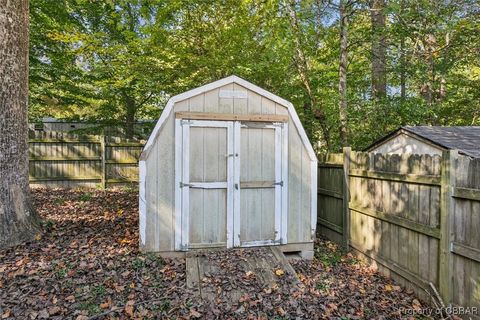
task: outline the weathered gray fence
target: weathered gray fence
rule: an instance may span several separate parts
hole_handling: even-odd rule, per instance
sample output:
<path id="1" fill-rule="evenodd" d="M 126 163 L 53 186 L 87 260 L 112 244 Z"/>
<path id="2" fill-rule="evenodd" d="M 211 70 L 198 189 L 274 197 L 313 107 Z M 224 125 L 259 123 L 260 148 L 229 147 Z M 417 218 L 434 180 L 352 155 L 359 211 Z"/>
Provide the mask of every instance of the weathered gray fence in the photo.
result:
<path id="1" fill-rule="evenodd" d="M 138 160 L 145 141 L 129 140 L 122 138 L 93 135 L 79 135 L 56 132 L 30 132 L 29 137 L 29 170 L 31 186 L 68 187 L 78 187 L 82 186 L 91 187 L 99 186 L 104 187 L 121 183 L 138 182 Z"/>
<path id="2" fill-rule="evenodd" d="M 348 238 L 344 236 L 348 230 L 346 230 L 346 211 L 348 202 L 344 201 L 346 197 L 346 186 L 344 174 L 344 154 L 329 154 L 319 156 L 318 180 L 318 195 L 317 208 L 318 212 L 317 221 L 317 231 L 332 240 L 345 245 Z"/>
<path id="3" fill-rule="evenodd" d="M 413 288 L 425 300 L 431 295 L 435 295 L 432 285 L 439 290 L 444 302 L 460 306 L 480 307 L 480 234 L 478 230 L 480 226 L 480 159 L 473 160 L 459 155 L 456 151 L 445 152 L 443 156 L 417 155 L 386 155 L 351 152 L 347 148 L 343 154 L 329 155 L 320 159 L 319 171 L 318 231 L 336 242 L 347 244 L 362 257 L 368 259 L 379 267 L 380 271 L 394 278 L 405 286 Z M 347 202 L 350 210 L 344 210 Z M 327 183 L 321 179 L 330 179 Z"/>

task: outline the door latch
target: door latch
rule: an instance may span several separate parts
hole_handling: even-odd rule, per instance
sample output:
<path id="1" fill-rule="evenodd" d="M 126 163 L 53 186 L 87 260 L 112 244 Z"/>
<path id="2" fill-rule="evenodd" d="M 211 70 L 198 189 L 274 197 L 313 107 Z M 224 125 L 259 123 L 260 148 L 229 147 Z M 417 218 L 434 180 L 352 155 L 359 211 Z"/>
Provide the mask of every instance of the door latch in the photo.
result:
<path id="1" fill-rule="evenodd" d="M 283 181 L 279 181 L 281 182 L 276 182 L 272 184 L 272 186 L 279 185 L 280 185 L 282 188 L 284 184 Z"/>
<path id="2" fill-rule="evenodd" d="M 237 191 L 239 188 L 239 184 L 237 183 L 235 183 L 234 186 Z"/>

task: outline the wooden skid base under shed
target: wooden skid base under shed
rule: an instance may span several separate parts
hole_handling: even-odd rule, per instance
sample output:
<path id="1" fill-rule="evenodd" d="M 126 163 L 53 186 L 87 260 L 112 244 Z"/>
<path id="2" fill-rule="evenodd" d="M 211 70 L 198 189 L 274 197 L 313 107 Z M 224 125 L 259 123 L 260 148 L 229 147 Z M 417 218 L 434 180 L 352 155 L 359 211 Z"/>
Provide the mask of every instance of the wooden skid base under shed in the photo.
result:
<path id="1" fill-rule="evenodd" d="M 227 250 L 212 249 L 204 250 L 194 250 L 187 253 L 186 263 L 187 287 L 192 290 L 204 300 L 211 302 L 220 301 L 227 301 L 233 305 L 237 304 L 241 297 L 255 290 L 271 290 L 281 282 L 288 282 L 292 286 L 303 287 L 293 268 L 278 247 L 258 247 Z"/>
<path id="2" fill-rule="evenodd" d="M 306 243 L 295 243 L 289 244 L 270 247 L 280 251 L 284 253 L 287 259 L 294 259 L 299 258 L 309 260 L 313 259 L 314 253 L 314 249 L 313 242 Z M 190 253 L 182 251 L 157 251 L 156 253 L 165 258 L 185 258 Z M 151 252 L 148 250 L 144 247 L 140 246 L 140 250 L 143 252 Z M 213 250 L 227 250 L 222 248 L 212 249 Z M 197 252 L 202 249 L 193 250 L 189 252 Z M 238 250 L 242 248 L 232 249 L 233 250 Z M 255 246 L 251 248 L 256 248 Z"/>

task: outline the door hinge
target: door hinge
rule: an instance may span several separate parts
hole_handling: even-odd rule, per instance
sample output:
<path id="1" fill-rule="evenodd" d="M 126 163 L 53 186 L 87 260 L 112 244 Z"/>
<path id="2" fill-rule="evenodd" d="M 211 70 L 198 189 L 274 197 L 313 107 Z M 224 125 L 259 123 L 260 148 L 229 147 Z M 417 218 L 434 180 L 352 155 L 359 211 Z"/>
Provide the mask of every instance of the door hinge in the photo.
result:
<path id="1" fill-rule="evenodd" d="M 279 181 L 281 182 L 276 182 L 272 184 L 272 186 L 279 185 L 280 185 L 282 188 L 284 184 L 283 181 Z"/>
<path id="2" fill-rule="evenodd" d="M 180 188 L 187 187 L 191 187 L 192 185 L 192 184 L 180 182 L 179 185 Z"/>

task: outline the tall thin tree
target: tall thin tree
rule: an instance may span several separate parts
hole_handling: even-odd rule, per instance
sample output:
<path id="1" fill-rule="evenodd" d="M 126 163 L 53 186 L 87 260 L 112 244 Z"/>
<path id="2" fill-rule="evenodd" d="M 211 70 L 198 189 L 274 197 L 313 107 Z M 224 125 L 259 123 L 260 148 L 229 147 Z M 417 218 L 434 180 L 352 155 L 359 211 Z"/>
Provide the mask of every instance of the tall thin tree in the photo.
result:
<path id="1" fill-rule="evenodd" d="M 349 16 L 347 9 L 350 5 L 348 0 L 340 0 L 339 4 L 340 20 L 340 46 L 339 69 L 339 82 L 338 86 L 339 94 L 339 112 L 340 128 L 339 133 L 342 147 L 348 146 L 348 125 L 347 121 L 348 119 L 347 84 L 347 75 L 348 53 L 348 20 Z"/>
<path id="2" fill-rule="evenodd" d="M 370 0 L 370 9 L 372 33 L 372 46 L 371 50 L 372 72 L 372 95 L 374 99 L 381 99 L 386 97 L 387 78 L 386 75 L 386 53 L 385 20 L 385 0 Z"/>
<path id="3" fill-rule="evenodd" d="M 29 37 L 28 31 L 29 19 L 29 11 L 28 0 L 0 0 L 0 247 L 11 246 L 33 238 L 38 229 L 39 220 L 30 202 L 28 171 L 28 136 L 27 115 L 28 93 L 28 59 Z"/>

